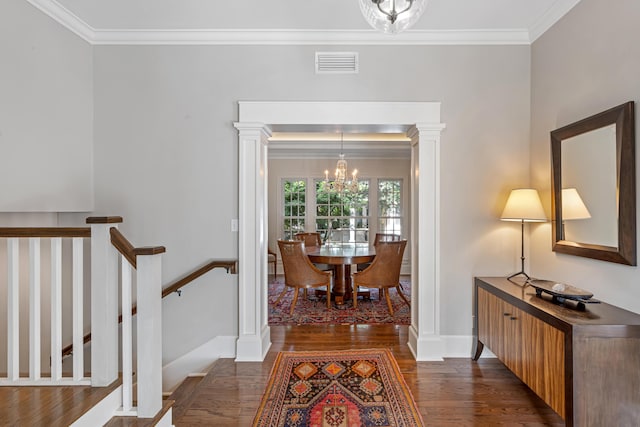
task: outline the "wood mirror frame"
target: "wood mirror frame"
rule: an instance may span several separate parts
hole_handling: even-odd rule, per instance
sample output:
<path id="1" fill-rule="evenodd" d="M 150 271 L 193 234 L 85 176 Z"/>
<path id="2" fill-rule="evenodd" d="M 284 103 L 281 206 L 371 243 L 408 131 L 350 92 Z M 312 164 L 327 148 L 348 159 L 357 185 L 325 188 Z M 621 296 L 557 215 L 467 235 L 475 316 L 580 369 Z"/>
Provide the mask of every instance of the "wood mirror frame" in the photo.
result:
<path id="1" fill-rule="evenodd" d="M 630 101 L 624 104 L 558 129 L 551 132 L 552 170 L 552 215 L 553 251 L 568 254 L 634 266 L 637 265 L 636 254 L 636 188 L 635 165 L 635 123 L 634 102 Z M 607 246 L 586 242 L 576 242 L 563 239 L 562 198 L 562 144 L 564 140 L 608 126 L 616 124 L 615 138 L 616 156 L 617 224 L 617 246 Z"/>

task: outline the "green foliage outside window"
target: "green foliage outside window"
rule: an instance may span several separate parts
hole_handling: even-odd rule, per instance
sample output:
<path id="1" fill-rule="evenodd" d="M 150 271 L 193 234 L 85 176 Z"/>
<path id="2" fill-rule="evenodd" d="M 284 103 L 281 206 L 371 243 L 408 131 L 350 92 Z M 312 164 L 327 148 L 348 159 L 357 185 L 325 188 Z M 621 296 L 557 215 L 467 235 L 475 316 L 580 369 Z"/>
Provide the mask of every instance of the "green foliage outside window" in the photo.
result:
<path id="1" fill-rule="evenodd" d="M 306 180 L 302 179 L 283 180 L 283 201 L 284 199 L 283 225 L 284 239 L 291 240 L 296 233 L 305 231 L 306 197 Z"/>

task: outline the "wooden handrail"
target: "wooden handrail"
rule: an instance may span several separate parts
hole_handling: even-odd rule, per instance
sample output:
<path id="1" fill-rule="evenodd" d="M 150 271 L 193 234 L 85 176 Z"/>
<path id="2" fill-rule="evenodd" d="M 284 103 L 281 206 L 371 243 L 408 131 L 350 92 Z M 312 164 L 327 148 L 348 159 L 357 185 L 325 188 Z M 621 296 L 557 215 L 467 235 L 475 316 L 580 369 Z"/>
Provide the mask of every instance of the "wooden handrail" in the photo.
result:
<path id="1" fill-rule="evenodd" d="M 0 238 L 27 238 L 31 237 L 38 238 L 73 238 L 77 237 L 84 238 L 91 238 L 91 231 L 90 227 L 8 227 L 0 228 Z"/>
<path id="2" fill-rule="evenodd" d="M 86 219 L 86 223 L 89 224 L 103 224 L 122 223 L 124 219 L 120 216 L 104 216 L 102 217 L 89 217 Z"/>
<path id="3" fill-rule="evenodd" d="M 137 266 L 136 256 L 141 255 L 153 255 L 166 252 L 166 248 L 162 246 L 148 247 L 140 247 L 136 249 L 116 227 L 110 228 L 111 242 L 114 247 L 125 257 L 135 269 Z"/>
<path id="4" fill-rule="evenodd" d="M 211 260 L 211 261 L 198 268 L 192 272 L 164 287 L 163 286 L 162 298 L 180 290 L 180 289 L 199 277 L 216 268 L 225 268 L 228 274 L 236 274 L 237 270 L 237 260 Z M 62 351 L 62 358 L 72 354 L 73 348 L 72 344 L 65 347 Z M 88 343 L 91 339 L 91 334 L 89 333 L 83 337 L 83 344 Z M 158 248 L 134 248 L 133 252 L 140 250 L 152 250 Z M 137 314 L 137 305 L 132 305 L 132 315 Z M 122 323 L 122 314 L 120 314 L 117 322 Z"/>
<path id="5" fill-rule="evenodd" d="M 135 248 L 117 228 L 113 227 L 110 230 L 111 242 L 114 247 L 119 251 L 122 256 L 126 258 L 133 267 L 136 268 L 136 257 L 134 253 Z"/>
<path id="6" fill-rule="evenodd" d="M 213 260 L 172 283 L 163 289 L 162 296 L 163 298 L 172 293 L 177 291 L 197 278 L 216 268 L 225 268 L 228 274 L 236 274 L 237 265 L 237 261 L 233 260 Z"/>

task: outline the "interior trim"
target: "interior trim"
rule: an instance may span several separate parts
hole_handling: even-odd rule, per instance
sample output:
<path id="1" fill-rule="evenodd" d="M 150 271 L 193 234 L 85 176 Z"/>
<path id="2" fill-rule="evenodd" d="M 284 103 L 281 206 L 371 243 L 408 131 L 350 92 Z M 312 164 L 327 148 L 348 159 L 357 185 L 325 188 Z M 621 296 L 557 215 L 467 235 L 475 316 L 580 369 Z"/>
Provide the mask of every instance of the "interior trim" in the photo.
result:
<path id="1" fill-rule="evenodd" d="M 530 29 L 522 28 L 495 30 L 472 29 L 464 30 L 411 30 L 391 36 L 372 30 L 285 30 L 277 29 L 261 30 L 253 29 L 231 30 L 193 29 L 124 29 L 94 28 L 81 18 L 55 0 L 26 0 L 32 5 L 92 45 L 315 45 L 319 44 L 326 45 L 529 45 L 534 41 L 577 4 L 581 0 L 560 0 L 539 21 L 534 23 Z"/>

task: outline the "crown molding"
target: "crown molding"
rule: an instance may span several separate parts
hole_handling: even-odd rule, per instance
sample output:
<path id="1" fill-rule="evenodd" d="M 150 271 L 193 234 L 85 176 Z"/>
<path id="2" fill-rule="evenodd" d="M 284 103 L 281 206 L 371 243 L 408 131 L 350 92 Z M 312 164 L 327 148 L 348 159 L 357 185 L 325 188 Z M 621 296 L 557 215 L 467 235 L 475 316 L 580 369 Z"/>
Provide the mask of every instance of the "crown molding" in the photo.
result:
<path id="1" fill-rule="evenodd" d="M 540 37 L 574 7 L 581 1 L 579 0 L 559 0 L 555 2 L 531 28 L 529 32 L 530 34 L 531 44 Z"/>
<path id="2" fill-rule="evenodd" d="M 209 30 L 95 30 L 92 43 L 98 45 L 485 45 L 530 44 L 527 30 L 513 30 L 491 31 L 480 30 L 470 31 L 426 31 L 414 30 L 394 35 L 384 34 L 371 30 Z"/>
<path id="3" fill-rule="evenodd" d="M 92 44 L 95 37 L 95 30 L 80 18 L 69 10 L 61 5 L 56 0 L 27 0 L 31 5 L 38 9 L 75 34 L 84 40 Z"/>
<path id="4" fill-rule="evenodd" d="M 410 30 L 399 34 L 391 35 L 381 33 L 374 30 L 280 30 L 274 29 L 254 30 L 170 29 L 95 29 L 55 0 L 26 0 L 32 5 L 89 43 L 95 45 L 529 45 L 576 5 L 581 0 L 558 0 L 531 29 L 473 30 Z"/>

